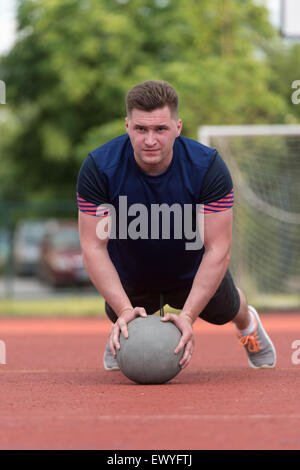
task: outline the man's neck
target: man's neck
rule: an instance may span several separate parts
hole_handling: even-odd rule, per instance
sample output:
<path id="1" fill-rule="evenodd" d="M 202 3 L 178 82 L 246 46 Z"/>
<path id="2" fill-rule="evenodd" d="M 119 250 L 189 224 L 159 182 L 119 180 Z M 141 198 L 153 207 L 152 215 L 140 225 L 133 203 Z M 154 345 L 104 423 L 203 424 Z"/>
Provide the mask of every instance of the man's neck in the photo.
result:
<path id="1" fill-rule="evenodd" d="M 139 162 L 135 155 L 134 156 L 135 160 L 140 169 L 145 173 L 150 176 L 157 176 L 166 172 L 170 165 L 172 161 L 173 157 L 173 155 L 172 155 L 167 159 L 160 163 L 156 165 L 154 164 L 148 164 L 143 162 Z"/>

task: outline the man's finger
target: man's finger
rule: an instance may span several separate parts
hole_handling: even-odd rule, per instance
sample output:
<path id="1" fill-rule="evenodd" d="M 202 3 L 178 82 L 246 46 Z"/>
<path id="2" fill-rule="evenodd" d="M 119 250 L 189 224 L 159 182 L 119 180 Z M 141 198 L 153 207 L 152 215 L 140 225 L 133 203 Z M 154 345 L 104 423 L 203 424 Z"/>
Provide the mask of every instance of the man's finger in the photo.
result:
<path id="1" fill-rule="evenodd" d="M 192 341 L 190 341 L 186 344 L 184 353 L 179 364 L 182 368 L 186 367 L 187 365 L 190 361 L 193 353 L 194 347 L 194 345 Z"/>
<path id="2" fill-rule="evenodd" d="M 186 342 L 186 338 L 183 336 L 181 336 L 180 340 L 175 350 L 174 351 L 175 354 L 178 354 L 185 346 Z"/>
<path id="3" fill-rule="evenodd" d="M 119 342 L 118 340 L 119 336 L 119 331 L 120 331 L 117 324 L 115 324 L 111 334 L 110 337 L 110 348 L 111 352 L 114 357 L 116 356 L 116 350 L 115 350 Z"/>
<path id="4" fill-rule="evenodd" d="M 179 361 L 179 365 L 182 369 L 186 367 L 190 361 L 192 356 L 190 352 L 186 351 L 183 356 L 180 362 Z"/>
<path id="5" fill-rule="evenodd" d="M 111 353 L 113 356 L 114 358 L 116 355 L 116 354 L 112 338 L 112 336 L 111 336 L 109 344 Z"/>
<path id="6" fill-rule="evenodd" d="M 121 332 L 124 336 L 124 331 L 122 333 L 122 327 L 119 322 L 119 319 L 116 323 L 116 327 L 113 334 L 113 341 L 115 349 L 120 350 L 120 342 L 119 340 Z M 125 324 L 125 329 L 126 327 L 126 322 Z M 126 335 L 126 330 L 125 333 Z M 124 330 L 124 326 L 123 329 Z"/>
<path id="7" fill-rule="evenodd" d="M 161 321 L 166 322 L 166 321 L 170 321 L 175 322 L 173 317 L 172 314 L 168 313 L 166 313 L 162 318 L 161 316 Z"/>
<path id="8" fill-rule="evenodd" d="M 145 317 L 147 317 L 147 314 L 144 308 L 142 307 L 136 307 L 134 310 L 134 312 L 140 316 Z"/>
<path id="9" fill-rule="evenodd" d="M 120 331 L 121 329 L 121 332 L 126 339 L 128 338 L 128 333 L 127 324 L 125 320 L 121 318 L 118 320 Z"/>

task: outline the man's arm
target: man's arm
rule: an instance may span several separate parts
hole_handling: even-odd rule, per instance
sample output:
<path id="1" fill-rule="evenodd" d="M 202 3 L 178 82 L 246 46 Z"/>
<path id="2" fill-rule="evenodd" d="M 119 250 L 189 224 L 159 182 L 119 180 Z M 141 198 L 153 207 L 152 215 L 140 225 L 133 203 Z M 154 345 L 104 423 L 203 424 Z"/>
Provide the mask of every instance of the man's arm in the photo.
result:
<path id="1" fill-rule="evenodd" d="M 183 368 L 187 366 L 192 356 L 194 348 L 194 337 L 192 325 L 216 291 L 226 272 L 229 266 L 232 237 L 232 208 L 224 211 L 207 214 L 204 217 L 204 240 L 205 252 L 202 260 L 196 275 L 189 295 L 180 314 L 176 315 L 168 313 L 163 317 L 162 321 L 171 321 L 175 323 L 180 330 L 182 334 L 181 338 L 175 350 L 175 354 L 185 348 L 184 354 L 179 364 Z"/>
<path id="2" fill-rule="evenodd" d="M 79 211 L 78 220 L 80 240 L 84 265 L 93 283 L 98 291 L 105 299 L 116 313 L 118 315 L 125 307 L 132 307 L 129 299 L 124 290 L 117 272 L 110 258 L 107 250 L 107 246 L 109 238 L 109 233 L 106 239 L 100 239 L 96 232 L 98 223 L 108 217 L 96 217 Z"/>
<path id="3" fill-rule="evenodd" d="M 187 315 L 190 319 L 192 323 L 196 320 L 216 291 L 224 276 L 229 266 L 232 240 L 232 208 L 224 211 L 207 214 L 204 217 L 204 240 L 205 252 L 202 260 L 194 280 L 192 288 L 183 308 L 182 314 Z"/>
<path id="4" fill-rule="evenodd" d="M 97 224 L 108 217 L 98 217 L 84 213 L 79 210 L 78 217 L 79 233 L 84 265 L 93 283 L 98 291 L 105 299 L 118 316 L 118 320 L 115 324 L 111 337 L 110 345 L 112 353 L 115 357 L 115 348 L 120 349 L 119 338 L 120 331 L 126 337 L 128 337 L 127 323 L 138 316 L 146 316 L 145 308 L 141 307 L 133 308 L 129 299 L 122 285 L 118 274 L 111 260 L 107 250 L 107 246 L 109 238 L 109 234 L 107 231 L 107 238 L 101 239 L 97 235 Z"/>

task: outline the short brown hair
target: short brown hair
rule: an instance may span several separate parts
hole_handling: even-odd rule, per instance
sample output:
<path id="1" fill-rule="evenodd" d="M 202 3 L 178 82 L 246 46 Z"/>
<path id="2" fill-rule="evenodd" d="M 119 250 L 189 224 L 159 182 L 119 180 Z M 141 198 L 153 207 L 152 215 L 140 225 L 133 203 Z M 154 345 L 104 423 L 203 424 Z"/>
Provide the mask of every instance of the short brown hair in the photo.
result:
<path id="1" fill-rule="evenodd" d="M 126 94 L 126 107 L 127 115 L 129 115 L 133 109 L 137 109 L 147 111 L 152 111 L 158 108 L 162 108 L 167 105 L 169 106 L 171 113 L 177 115 L 178 111 L 178 96 L 176 91 L 167 81 L 155 81 L 149 80 L 135 86 Z"/>

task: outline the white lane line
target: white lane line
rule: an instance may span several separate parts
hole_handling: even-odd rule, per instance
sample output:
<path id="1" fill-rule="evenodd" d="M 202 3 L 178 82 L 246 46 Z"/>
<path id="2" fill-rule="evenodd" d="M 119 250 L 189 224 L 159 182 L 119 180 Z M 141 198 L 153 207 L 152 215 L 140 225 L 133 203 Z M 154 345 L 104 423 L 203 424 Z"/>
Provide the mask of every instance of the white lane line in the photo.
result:
<path id="1" fill-rule="evenodd" d="M 185 415 L 118 415 L 120 416 L 112 415 L 93 416 L 79 415 L 67 415 L 61 416 L 40 414 L 42 415 L 16 416 L 1 416 L 1 422 L 8 421 L 12 421 L 16 423 L 20 421 L 25 422 L 28 420 L 29 424 L 33 420 L 40 420 L 50 419 L 53 421 L 76 421 L 80 420 L 85 421 L 123 421 L 127 422 L 132 421 L 184 421 L 190 420 L 195 421 L 195 420 L 210 421 L 224 421 L 247 420 L 267 420 L 274 419 L 279 420 L 300 419 L 300 414 L 295 414 L 243 414 L 242 415 L 236 414 L 203 415 L 199 414 Z"/>

